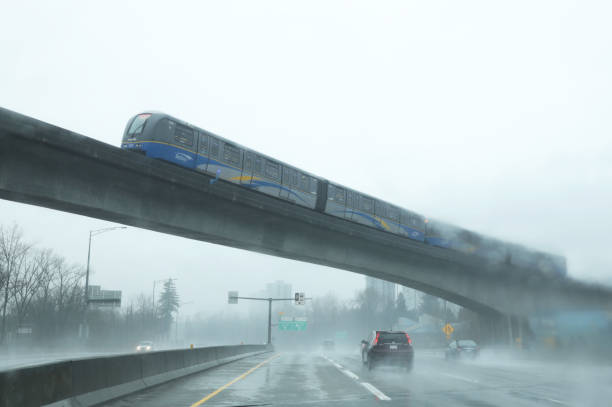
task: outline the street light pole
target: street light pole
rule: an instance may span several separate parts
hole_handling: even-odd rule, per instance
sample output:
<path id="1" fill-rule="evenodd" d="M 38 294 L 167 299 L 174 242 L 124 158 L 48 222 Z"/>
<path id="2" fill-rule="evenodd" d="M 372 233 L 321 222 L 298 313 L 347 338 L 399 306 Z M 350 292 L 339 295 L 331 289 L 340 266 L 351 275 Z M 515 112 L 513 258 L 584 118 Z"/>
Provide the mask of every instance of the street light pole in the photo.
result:
<path id="1" fill-rule="evenodd" d="M 89 285 L 90 263 L 91 253 L 91 241 L 94 236 L 110 231 L 120 229 L 125 229 L 128 227 L 123 226 L 119 227 L 112 227 L 89 231 L 88 252 L 86 271 L 86 278 L 84 292 L 84 299 L 83 322 L 82 324 L 83 330 L 81 334 L 81 325 L 79 328 L 79 336 L 83 335 L 86 339 L 89 335 L 89 332 L 87 324 L 87 313 L 89 302 L 89 297 L 88 293 Z"/>
<path id="2" fill-rule="evenodd" d="M 268 298 L 268 328 L 267 343 L 270 344 L 271 344 L 271 319 L 272 311 L 271 313 L 272 307 L 272 298 Z"/>
<path id="3" fill-rule="evenodd" d="M 179 304 L 179 308 L 178 306 L 176 315 L 175 334 L 175 341 L 178 346 L 178 334 L 179 316 L 180 306 L 183 305 L 191 304 L 194 302 L 192 301 L 187 301 L 185 302 L 180 302 Z"/>
<path id="4" fill-rule="evenodd" d="M 120 229 L 125 229 L 128 227 L 123 226 L 121 227 L 114 227 L 106 228 L 95 230 L 90 230 L 89 235 L 88 254 L 86 271 L 85 294 L 85 308 L 87 309 L 89 301 L 88 295 L 89 281 L 91 249 L 91 243 L 92 237 L 109 231 Z"/>

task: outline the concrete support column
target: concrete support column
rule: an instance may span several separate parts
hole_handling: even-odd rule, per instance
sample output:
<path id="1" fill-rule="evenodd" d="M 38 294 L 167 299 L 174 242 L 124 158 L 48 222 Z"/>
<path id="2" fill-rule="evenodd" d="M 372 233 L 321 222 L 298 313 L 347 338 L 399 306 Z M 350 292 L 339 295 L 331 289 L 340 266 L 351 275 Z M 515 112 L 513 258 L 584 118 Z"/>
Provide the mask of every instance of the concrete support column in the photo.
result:
<path id="1" fill-rule="evenodd" d="M 507 317 L 508 328 L 509 342 L 510 347 L 513 347 L 514 338 L 513 334 L 512 321 L 512 317 L 513 316 L 509 315 Z"/>

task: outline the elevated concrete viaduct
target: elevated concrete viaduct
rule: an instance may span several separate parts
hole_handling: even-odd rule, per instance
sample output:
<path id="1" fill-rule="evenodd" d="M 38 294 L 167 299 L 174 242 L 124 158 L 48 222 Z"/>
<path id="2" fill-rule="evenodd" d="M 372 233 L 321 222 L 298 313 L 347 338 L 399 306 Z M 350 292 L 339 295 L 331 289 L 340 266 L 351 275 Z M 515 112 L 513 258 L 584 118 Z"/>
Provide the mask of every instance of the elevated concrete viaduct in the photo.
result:
<path id="1" fill-rule="evenodd" d="M 222 181 L 210 185 L 208 176 L 144 157 L 4 109 L 0 109 L 0 198 L 59 210 L 189 238 L 350 271 L 391 281 L 429 293 L 488 315 L 508 314 L 525 316 L 556 310 L 583 308 L 612 309 L 612 293 L 608 290 L 569 279 L 551 280 L 532 270 L 525 270 L 507 265 L 491 264 L 482 259 L 430 246 L 319 213 Z M 312 277 L 325 281 L 325 274 L 333 271 L 322 269 Z"/>

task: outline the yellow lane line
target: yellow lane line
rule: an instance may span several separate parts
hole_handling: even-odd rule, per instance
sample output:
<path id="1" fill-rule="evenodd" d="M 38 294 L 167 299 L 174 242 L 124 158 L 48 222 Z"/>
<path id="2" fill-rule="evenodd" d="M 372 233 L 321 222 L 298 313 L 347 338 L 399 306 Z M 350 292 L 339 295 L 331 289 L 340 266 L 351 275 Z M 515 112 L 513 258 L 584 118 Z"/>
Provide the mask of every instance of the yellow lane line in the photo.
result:
<path id="1" fill-rule="evenodd" d="M 233 384 L 247 376 L 262 366 L 268 363 L 274 359 L 281 356 L 277 354 L 260 363 L 246 372 L 216 390 L 197 402 L 191 405 L 191 407 L 195 407 L 200 406 Z"/>

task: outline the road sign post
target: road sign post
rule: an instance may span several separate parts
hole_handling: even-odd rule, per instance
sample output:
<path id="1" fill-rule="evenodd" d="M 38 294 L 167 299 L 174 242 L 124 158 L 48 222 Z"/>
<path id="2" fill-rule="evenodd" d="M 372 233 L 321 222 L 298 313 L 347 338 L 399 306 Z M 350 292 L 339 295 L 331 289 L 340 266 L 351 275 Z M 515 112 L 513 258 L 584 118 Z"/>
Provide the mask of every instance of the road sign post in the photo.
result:
<path id="1" fill-rule="evenodd" d="M 294 298 L 269 298 L 247 297 L 242 297 L 238 296 L 238 291 L 228 291 L 228 304 L 237 304 L 239 299 L 253 300 L 268 301 L 268 334 L 267 343 L 271 345 L 271 329 L 272 325 L 271 321 L 272 313 L 272 301 L 296 301 L 296 305 L 304 305 L 306 300 L 312 298 L 305 298 L 304 293 L 295 293 Z M 306 321 L 296 321 L 299 323 L 292 325 L 291 329 L 287 329 L 285 330 L 306 330 Z M 279 329 L 281 329 L 279 323 Z M 292 328 L 296 327 L 295 329 Z"/>
<path id="2" fill-rule="evenodd" d="M 454 329 L 450 323 L 447 323 L 442 329 L 443 332 L 445 333 L 447 341 L 448 340 L 450 340 L 451 336 L 451 335 L 454 331 Z"/>

